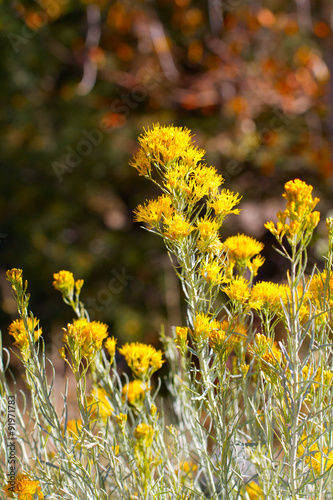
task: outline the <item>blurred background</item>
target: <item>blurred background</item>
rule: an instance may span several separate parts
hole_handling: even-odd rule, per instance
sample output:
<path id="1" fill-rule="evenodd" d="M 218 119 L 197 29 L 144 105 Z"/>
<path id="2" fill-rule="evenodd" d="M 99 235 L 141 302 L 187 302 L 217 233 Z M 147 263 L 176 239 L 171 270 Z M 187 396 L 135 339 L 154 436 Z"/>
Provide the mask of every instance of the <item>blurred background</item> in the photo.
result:
<path id="1" fill-rule="evenodd" d="M 133 208 L 159 193 L 127 163 L 137 149 L 137 136 L 154 123 L 186 126 L 193 131 L 197 145 L 207 150 L 206 163 L 215 166 L 225 179 L 225 187 L 243 194 L 240 216 L 230 216 L 224 227 L 223 238 L 241 231 L 264 242 L 266 260 L 259 278 L 279 281 L 286 265 L 272 249 L 273 240 L 263 226 L 283 205 L 281 196 L 285 182 L 296 177 L 314 185 L 314 194 L 319 197 L 322 220 L 311 247 L 310 264 L 321 258 L 326 248 L 325 216 L 332 216 L 332 194 L 333 84 L 330 77 L 333 67 L 333 8 L 331 0 L 153 0 L 149 1 L 71 0 L 0 0 L 1 59 L 0 63 L 1 91 L 0 274 L 1 311 L 0 324 L 5 343 L 12 343 L 6 332 L 10 322 L 17 317 L 16 308 L 5 274 L 7 268 L 22 268 L 31 293 L 30 308 L 40 319 L 48 345 L 60 346 L 61 328 L 74 318 L 72 313 L 52 286 L 53 273 L 66 268 L 85 281 L 82 295 L 92 319 L 107 322 L 113 335 L 124 341 L 139 340 L 156 343 L 161 325 L 183 324 L 180 288 L 160 239 L 133 222 Z"/>

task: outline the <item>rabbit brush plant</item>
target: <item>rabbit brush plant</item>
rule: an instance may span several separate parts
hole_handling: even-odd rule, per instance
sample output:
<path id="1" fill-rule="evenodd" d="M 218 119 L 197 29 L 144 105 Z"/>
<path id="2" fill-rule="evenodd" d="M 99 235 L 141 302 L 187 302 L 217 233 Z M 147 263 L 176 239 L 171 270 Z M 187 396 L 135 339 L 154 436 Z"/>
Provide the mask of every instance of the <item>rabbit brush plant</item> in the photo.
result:
<path id="1" fill-rule="evenodd" d="M 90 319 L 80 298 L 83 280 L 76 280 L 68 270 L 54 274 L 54 285 L 77 316 L 64 329 L 61 356 L 73 372 L 77 398 L 77 415 L 70 415 L 65 389 L 63 411 L 58 415 L 54 403 L 53 377 L 47 377 L 45 352 L 40 323 L 28 309 L 27 282 L 23 283 L 22 270 L 12 269 L 7 274 L 17 301 L 20 318 L 9 327 L 25 370 L 25 380 L 31 400 L 30 408 L 20 403 L 25 394 L 16 395 L 15 422 L 17 434 L 16 461 L 17 474 L 14 487 L 7 482 L 9 413 L 6 398 L 13 396 L 7 378 L 9 354 L 6 349 L 0 378 L 1 400 L 1 428 L 5 436 L 1 450 L 3 491 L 11 497 L 26 500 L 35 498 L 64 499 L 158 499 L 178 500 L 231 499 L 332 499 L 333 454 L 332 417 L 332 386 L 333 374 L 331 341 L 333 294 L 332 256 L 333 252 L 333 219 L 327 219 L 329 249 L 323 273 L 316 268 L 306 276 L 307 249 L 320 215 L 314 209 L 319 199 L 312 197 L 312 187 L 297 178 L 285 184 L 286 209 L 278 214 L 276 224 L 269 222 L 265 225 L 277 239 L 279 252 L 289 261 L 290 268 L 282 284 L 254 280 L 265 259 L 260 255 L 264 245 L 251 237 L 239 234 L 222 241 L 220 231 L 226 216 L 239 213 L 240 194 L 221 188 L 223 179 L 214 168 L 203 164 L 204 151 L 195 147 L 189 129 L 156 125 L 139 136 L 140 149 L 131 162 L 138 172 L 159 187 L 162 195 L 137 207 L 134 218 L 163 239 L 184 292 L 187 306 L 186 324 L 174 326 L 171 337 L 161 334 L 168 371 L 166 380 L 172 412 L 165 416 L 152 376 L 165 361 L 161 350 L 138 342 L 128 343 L 119 348 L 132 373 L 132 380 L 118 372 L 115 355 L 117 339 L 109 336 L 107 325 Z M 284 341 L 275 342 L 275 328 L 285 329 Z"/>

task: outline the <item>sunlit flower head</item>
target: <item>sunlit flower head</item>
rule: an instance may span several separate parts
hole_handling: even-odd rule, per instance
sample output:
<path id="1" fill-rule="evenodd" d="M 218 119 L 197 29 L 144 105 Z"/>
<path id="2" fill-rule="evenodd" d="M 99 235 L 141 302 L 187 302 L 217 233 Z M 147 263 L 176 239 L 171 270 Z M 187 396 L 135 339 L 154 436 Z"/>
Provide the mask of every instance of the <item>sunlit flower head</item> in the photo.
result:
<path id="1" fill-rule="evenodd" d="M 156 349 L 152 346 L 137 342 L 127 343 L 118 351 L 124 356 L 127 363 L 135 376 L 139 378 L 145 378 L 150 376 L 161 367 L 164 362 L 162 351 Z"/>
<path id="2" fill-rule="evenodd" d="M 214 209 L 216 216 L 223 218 L 230 214 L 240 214 L 240 209 L 233 208 L 240 203 L 242 197 L 237 193 L 232 192 L 227 189 L 222 189 L 220 193 L 213 198 L 213 200 L 207 203 L 208 206 Z"/>
<path id="3" fill-rule="evenodd" d="M 207 218 L 202 218 L 197 221 L 196 226 L 197 229 L 199 233 L 199 237 L 205 241 L 210 240 L 210 241 L 214 238 L 217 233 L 219 229 L 219 225 L 217 221 Z"/>
<path id="4" fill-rule="evenodd" d="M 134 430 L 134 436 L 136 439 L 138 441 L 148 448 L 151 446 L 154 437 L 155 431 L 151 425 L 144 423 L 140 423 L 142 424 L 137 425 L 135 429 Z"/>
<path id="5" fill-rule="evenodd" d="M 281 305 L 281 299 L 285 297 L 285 287 L 281 285 L 275 283 L 269 282 L 259 282 L 253 286 L 251 291 L 250 304 L 251 308 L 257 310 L 261 310 L 275 312 Z"/>
<path id="6" fill-rule="evenodd" d="M 193 325 L 193 330 L 192 334 L 193 338 L 197 340 L 201 340 L 205 338 L 208 338 L 212 331 L 220 327 L 219 321 L 212 319 L 210 315 L 203 313 L 197 313 Z"/>
<path id="7" fill-rule="evenodd" d="M 234 348 L 241 344 L 245 342 L 247 337 L 247 329 L 243 325 L 239 324 L 230 324 L 226 319 L 219 324 L 219 329 L 211 331 L 209 335 L 209 342 L 214 352 L 222 354 L 226 352 L 228 355 L 232 352 Z"/>
<path id="8" fill-rule="evenodd" d="M 138 405 L 142 403 L 146 392 L 147 388 L 146 384 L 139 380 L 134 380 L 125 385 L 122 390 L 122 396 L 123 400 L 127 400 L 131 405 Z"/>
<path id="9" fill-rule="evenodd" d="M 184 351 L 188 343 L 188 337 L 189 329 L 186 327 L 181 327 L 177 326 L 175 329 L 175 342 L 178 348 L 182 351 Z"/>
<path id="10" fill-rule="evenodd" d="M 298 179 L 289 181 L 285 185 L 285 191 L 282 196 L 286 199 L 286 208 L 283 212 L 279 211 L 277 215 L 278 221 L 275 227 L 274 222 L 267 222 L 265 226 L 280 242 L 285 234 L 290 244 L 298 243 L 304 233 L 311 233 L 318 224 L 320 219 L 320 213 L 312 211 L 319 201 L 318 197 L 313 199 L 312 194 L 313 187 Z"/>
<path id="11" fill-rule="evenodd" d="M 15 483 L 14 487 L 9 481 L 4 490 L 7 494 L 9 498 L 16 498 L 19 500 L 30 500 L 43 499 L 44 496 L 39 485 L 39 481 L 31 479 L 27 474 L 23 473 L 19 473 L 15 478 Z M 14 493 L 12 489 L 12 488 L 14 488 Z M 15 492 L 15 497 L 13 496 Z"/>
<path id="12" fill-rule="evenodd" d="M 151 200 L 146 203 L 146 205 L 139 205 L 135 211 L 134 210 L 135 215 L 134 219 L 138 222 L 143 222 L 153 227 L 157 227 L 164 217 L 169 218 L 173 215 L 174 209 L 172 206 L 172 202 L 170 196 L 162 195 L 155 200 Z"/>
<path id="13" fill-rule="evenodd" d="M 212 285 L 217 285 L 221 284 L 224 280 L 224 268 L 215 260 L 211 260 L 208 262 L 203 263 L 200 269 L 200 273 L 206 282 Z"/>
<path id="14" fill-rule="evenodd" d="M 194 228 L 191 225 L 191 223 L 184 219 L 183 215 L 175 214 L 171 216 L 164 219 L 165 230 L 164 231 L 164 236 L 171 240 L 176 241 L 181 241 L 192 232 Z"/>
<path id="15" fill-rule="evenodd" d="M 193 143 L 190 131 L 186 128 L 169 126 L 162 126 L 156 123 L 152 128 L 144 132 L 139 138 L 140 148 L 130 164 L 139 171 L 139 175 L 148 176 L 154 167 L 168 167 L 173 163 L 180 160 L 184 153 L 188 148 L 193 147 Z M 202 157 L 200 149 L 196 158 L 192 148 L 191 153 L 194 162 L 198 157 L 199 161 Z M 190 157 L 188 153 L 184 159 L 187 164 L 190 160 Z"/>
<path id="16" fill-rule="evenodd" d="M 109 401 L 106 391 L 102 388 L 96 388 L 87 398 L 87 405 L 91 414 L 91 418 L 94 419 L 100 418 L 105 421 L 114 411 Z"/>
<path id="17" fill-rule="evenodd" d="M 250 260 L 262 251 L 264 247 L 262 243 L 258 241 L 253 238 L 243 234 L 238 234 L 238 235 L 227 238 L 224 243 L 224 246 L 227 252 L 229 263 L 232 268 L 235 264 L 239 270 L 242 270 L 252 264 L 251 263 Z M 256 260 L 255 265 L 256 269 L 264 262 Z"/>
<path id="18" fill-rule="evenodd" d="M 6 279 L 11 283 L 14 290 L 17 291 L 21 289 L 22 289 L 23 283 L 23 271 L 20 269 L 14 268 L 12 269 L 7 271 L 6 274 Z"/>
<path id="19" fill-rule="evenodd" d="M 101 349 L 103 340 L 108 336 L 108 326 L 103 323 L 94 321 L 90 322 L 85 319 L 76 319 L 72 324 L 68 324 L 66 329 L 64 329 L 64 333 L 63 340 L 73 352 L 78 349 L 80 349 L 81 357 L 85 357 L 89 358 L 93 357 L 98 350 Z"/>
<path id="20" fill-rule="evenodd" d="M 65 296 L 69 295 L 73 293 L 75 281 L 74 278 L 73 273 L 70 272 L 65 270 L 63 270 L 58 273 L 53 274 L 54 279 L 53 284 L 54 288 L 59 291 Z"/>
<path id="21" fill-rule="evenodd" d="M 112 363 L 113 360 L 115 355 L 117 340 L 116 338 L 112 336 L 107 338 L 104 344 L 104 346 L 107 350 L 110 356 L 110 362 Z"/>
<path id="22" fill-rule="evenodd" d="M 29 335 L 25 328 L 23 319 L 17 319 L 10 324 L 8 331 L 9 334 L 13 336 L 15 340 L 14 345 L 18 346 L 21 351 L 27 349 L 29 346 Z M 36 342 L 42 333 L 42 329 L 39 325 L 39 320 L 36 318 L 32 318 L 27 318 L 28 328 L 30 332 L 34 329 L 34 336 L 33 334 L 34 342 Z"/>
<path id="23" fill-rule="evenodd" d="M 228 295 L 229 299 L 237 303 L 246 304 L 250 296 L 250 292 L 249 283 L 245 278 L 238 276 L 229 283 L 222 290 Z"/>

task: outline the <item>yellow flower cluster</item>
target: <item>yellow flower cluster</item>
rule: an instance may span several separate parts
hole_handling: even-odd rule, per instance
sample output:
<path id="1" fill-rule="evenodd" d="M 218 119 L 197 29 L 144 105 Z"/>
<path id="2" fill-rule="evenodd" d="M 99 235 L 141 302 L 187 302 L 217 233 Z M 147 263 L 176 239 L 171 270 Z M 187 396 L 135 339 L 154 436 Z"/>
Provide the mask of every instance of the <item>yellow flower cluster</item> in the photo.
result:
<path id="1" fill-rule="evenodd" d="M 122 396 L 123 400 L 127 400 L 133 406 L 141 404 L 143 402 L 144 398 L 147 388 L 146 384 L 139 380 L 134 380 L 125 385 L 122 390 Z"/>
<path id="2" fill-rule="evenodd" d="M 151 445 L 154 437 L 155 431 L 151 425 L 144 423 L 140 423 L 142 424 L 137 425 L 134 431 L 134 436 L 137 440 L 138 441 L 146 447 L 149 448 Z"/>
<path id="3" fill-rule="evenodd" d="M 223 290 L 227 295 L 231 301 L 232 301 L 236 304 L 246 304 L 250 297 L 250 293 L 249 282 L 245 278 L 241 276 L 237 276 L 237 277 L 225 286 Z"/>
<path id="4" fill-rule="evenodd" d="M 140 175 L 149 176 L 153 167 L 157 168 L 162 166 L 168 168 L 169 165 L 181 161 L 189 166 L 192 166 L 202 159 L 203 155 L 201 151 L 194 147 L 190 131 L 186 128 L 169 126 L 162 126 L 156 123 L 151 130 L 147 130 L 139 138 L 140 149 L 133 159 L 130 165 L 137 169 Z"/>
<path id="5" fill-rule="evenodd" d="M 263 281 L 256 284 L 252 287 L 250 299 L 249 303 L 250 307 L 258 311 L 273 312 L 273 313 L 280 309 L 281 304 L 281 300 L 285 301 L 286 295 L 286 286 L 270 282 L 265 282 Z"/>
<path id="6" fill-rule="evenodd" d="M 70 272 L 65 270 L 63 270 L 58 273 L 53 274 L 54 279 L 53 284 L 54 288 L 59 291 L 64 295 L 67 296 L 73 291 L 75 282 L 74 278 L 73 273 Z"/>
<path id="7" fill-rule="evenodd" d="M 66 329 L 64 329 L 64 333 L 63 340 L 72 351 L 76 352 L 79 347 L 81 356 L 82 357 L 92 358 L 97 350 L 101 349 L 103 340 L 108 336 L 108 326 L 103 323 L 94 321 L 90 322 L 87 320 L 82 318 L 80 319 L 74 320 L 73 324 L 68 324 Z"/>
<path id="8" fill-rule="evenodd" d="M 219 219 L 222 222 L 225 217 L 230 214 L 236 214 L 236 215 L 240 213 L 240 209 L 233 209 L 240 202 L 242 197 L 237 193 L 235 193 L 227 189 L 222 189 L 220 193 L 207 203 L 208 207 L 210 207 L 214 209 L 216 215 Z"/>
<path id="9" fill-rule="evenodd" d="M 192 232 L 194 228 L 192 227 L 190 222 L 185 219 L 182 215 L 176 213 L 171 216 L 164 219 L 164 223 L 166 228 L 163 234 L 167 238 L 171 240 L 182 240 Z"/>
<path id="10" fill-rule="evenodd" d="M 200 273 L 206 282 L 212 285 L 218 285 L 225 281 L 224 274 L 224 268 L 215 260 L 211 260 L 208 262 L 203 263 L 200 269 Z"/>
<path id="11" fill-rule="evenodd" d="M 23 271 L 20 269 L 14 268 L 12 269 L 7 271 L 6 274 L 7 278 L 6 279 L 11 283 L 13 288 L 16 292 L 23 288 L 23 278 L 22 280 Z"/>
<path id="12" fill-rule="evenodd" d="M 134 210 L 135 215 L 134 219 L 138 222 L 143 222 L 153 227 L 158 227 L 159 223 L 164 221 L 164 218 L 169 218 L 174 214 L 174 209 L 172 206 L 172 201 L 170 197 L 165 195 L 162 195 L 155 200 L 151 200 L 146 203 L 146 205 L 139 205 L 135 211 Z"/>
<path id="13" fill-rule="evenodd" d="M 198 341 L 207 338 L 211 335 L 212 331 L 219 329 L 220 325 L 219 321 L 213 319 L 208 315 L 204 313 L 197 313 L 193 325 L 193 330 L 192 335 L 194 339 Z"/>
<path id="14" fill-rule="evenodd" d="M 135 376 L 139 378 L 145 378 L 150 376 L 161 367 L 164 362 L 162 358 L 162 351 L 156 349 L 152 346 L 137 342 L 132 343 L 127 343 L 118 351 L 124 356 L 127 363 Z"/>
<path id="15" fill-rule="evenodd" d="M 110 363 L 112 363 L 115 355 L 117 341 L 113 336 L 107 338 L 104 344 L 104 346 L 107 350 L 110 356 Z"/>
<path id="16" fill-rule="evenodd" d="M 10 324 L 8 331 L 9 334 L 13 336 L 15 340 L 14 345 L 18 346 L 21 351 L 28 349 L 29 345 L 29 335 L 25 328 L 24 324 L 23 319 L 17 319 Z M 27 317 L 28 328 L 31 333 L 32 329 L 34 333 L 34 341 L 36 342 L 42 333 L 42 329 L 39 325 L 39 321 L 37 318 Z"/>
<path id="17" fill-rule="evenodd" d="M 333 373 L 330 369 L 325 370 L 321 367 L 318 367 L 315 374 L 313 368 L 308 365 L 305 365 L 302 370 L 303 376 L 306 381 L 312 379 L 313 381 L 308 395 L 307 400 L 311 402 L 314 395 L 320 386 L 323 393 L 327 392 L 331 388 L 333 381 Z"/>
<path id="18" fill-rule="evenodd" d="M 230 324 L 226 319 L 219 324 L 219 329 L 211 331 L 209 335 L 209 342 L 214 352 L 222 354 L 225 353 L 230 354 L 233 349 L 245 341 L 247 336 L 247 329 L 243 325 L 239 324 Z"/>
<path id="19" fill-rule="evenodd" d="M 82 420 L 80 419 L 73 419 L 67 421 L 67 426 L 66 428 L 68 436 L 74 438 L 74 439 L 78 439 L 80 432 L 81 434 L 82 426 Z"/>
<path id="20" fill-rule="evenodd" d="M 30 478 L 27 474 L 23 473 L 19 473 L 16 477 L 14 486 L 9 481 L 4 490 L 7 494 L 9 498 L 16 498 L 19 500 L 28 500 L 43 499 L 44 496 L 39 485 L 39 481 L 35 481 Z M 13 488 L 15 489 L 13 493 Z"/>
<path id="21" fill-rule="evenodd" d="M 259 486 L 260 485 L 253 480 L 252 479 L 245 487 L 246 492 L 250 499 L 251 500 L 264 500 L 263 489 Z"/>
<path id="22" fill-rule="evenodd" d="M 309 446 L 310 437 L 304 435 L 302 441 L 299 446 L 297 451 L 300 458 L 306 454 L 304 459 L 306 464 L 310 467 L 314 474 L 317 476 L 326 471 L 330 469 L 333 465 L 333 450 L 329 451 L 328 447 L 323 447 L 322 451 L 319 450 L 318 441 L 313 444 Z"/>
<path id="23" fill-rule="evenodd" d="M 325 306 L 324 301 L 327 300 L 329 301 L 329 308 L 333 308 L 333 271 L 328 274 L 326 270 L 322 272 L 318 272 L 314 274 L 309 285 L 308 292 L 309 295 L 318 308 L 324 308 Z"/>
<path id="24" fill-rule="evenodd" d="M 285 185 L 285 191 L 282 196 L 287 200 L 286 207 L 284 211 L 277 214 L 278 221 L 275 227 L 274 222 L 267 222 L 265 226 L 280 242 L 285 234 L 290 244 L 298 243 L 304 234 L 308 234 L 312 232 L 314 228 L 318 225 L 321 213 L 312 211 L 319 201 L 318 197 L 313 199 L 312 194 L 313 187 L 298 179 L 289 181 Z"/>
<path id="25" fill-rule="evenodd" d="M 282 354 L 276 343 L 271 339 L 267 337 L 263 334 L 257 333 L 255 336 L 254 344 L 249 346 L 248 350 L 249 354 L 255 356 L 258 360 L 260 364 L 261 369 L 271 383 L 275 383 L 277 380 L 277 375 L 276 370 L 281 367 L 282 358 Z"/>
<path id="26" fill-rule="evenodd" d="M 91 418 L 94 419 L 100 418 L 105 421 L 114 411 L 110 403 L 105 390 L 102 388 L 96 388 L 87 398 L 87 405 L 91 414 Z"/>
<path id="27" fill-rule="evenodd" d="M 228 274 L 231 275 L 235 266 L 240 273 L 243 273 L 247 267 L 251 270 L 254 276 L 256 275 L 259 267 L 263 264 L 264 260 L 261 256 L 257 255 L 264 249 L 264 245 L 253 238 L 250 237 L 243 234 L 239 234 L 228 238 L 224 241 L 224 246 L 227 253 L 229 263 L 228 266 Z"/>

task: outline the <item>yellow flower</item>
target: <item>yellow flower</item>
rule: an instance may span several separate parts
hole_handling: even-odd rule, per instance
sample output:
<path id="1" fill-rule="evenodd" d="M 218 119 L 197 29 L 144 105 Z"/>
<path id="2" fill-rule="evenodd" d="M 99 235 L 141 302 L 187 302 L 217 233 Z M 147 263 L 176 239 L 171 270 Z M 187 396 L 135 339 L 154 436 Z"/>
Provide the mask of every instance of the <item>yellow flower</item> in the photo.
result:
<path id="1" fill-rule="evenodd" d="M 122 396 L 123 400 L 127 400 L 131 405 L 135 405 L 140 404 L 143 402 L 147 387 L 144 383 L 139 380 L 134 380 L 125 385 L 122 390 Z"/>
<path id="2" fill-rule="evenodd" d="M 298 447 L 297 453 L 300 458 L 306 454 L 304 461 L 310 468 L 313 472 L 317 476 L 326 471 L 330 469 L 333 465 L 333 451 L 328 451 L 328 447 L 323 447 L 322 451 L 319 450 L 318 441 L 313 444 L 309 446 L 310 437 L 303 435 L 302 441 Z"/>
<path id="3" fill-rule="evenodd" d="M 164 217 L 168 218 L 171 217 L 174 211 L 171 198 L 168 196 L 164 195 L 159 197 L 155 200 L 151 200 L 147 202 L 145 206 L 139 205 L 135 211 L 134 210 L 135 215 L 134 219 L 138 222 L 143 222 L 149 224 L 150 226 L 157 227 Z"/>
<path id="4" fill-rule="evenodd" d="M 90 322 L 85 319 L 76 319 L 72 324 L 68 324 L 63 337 L 63 341 L 67 344 L 69 348 L 75 351 L 79 348 L 81 349 L 80 353 L 82 357 L 90 358 L 94 356 L 97 350 L 101 349 L 103 340 L 107 337 L 108 333 L 107 331 L 108 327 L 106 324 L 94 321 Z"/>
<path id="5" fill-rule="evenodd" d="M 282 354 L 276 342 L 273 341 L 273 339 L 267 337 L 263 334 L 257 333 L 255 336 L 255 340 L 254 344 L 249 346 L 248 351 L 250 355 L 253 355 L 259 360 L 261 369 L 271 383 L 275 383 L 277 380 L 277 375 L 276 371 L 281 367 L 282 358 Z"/>
<path id="6" fill-rule="evenodd" d="M 259 267 L 260 267 L 264 264 L 265 260 L 265 258 L 259 255 L 258 255 L 251 260 L 253 261 L 248 262 L 247 266 L 254 277 L 257 276 Z"/>
<path id="7" fill-rule="evenodd" d="M 194 339 L 198 340 L 201 339 L 208 338 L 212 331 L 219 328 L 220 324 L 217 320 L 212 319 L 208 314 L 202 313 L 197 313 L 194 321 L 192 334 Z"/>
<path id="8" fill-rule="evenodd" d="M 244 304 L 249 300 L 250 294 L 249 282 L 245 278 L 237 276 L 234 280 L 231 281 L 228 285 L 223 288 L 223 290 L 228 296 L 230 300 Z"/>
<path id="9" fill-rule="evenodd" d="M 214 167 L 208 167 L 204 165 L 198 165 L 191 174 L 187 190 L 187 195 L 189 202 L 194 203 L 198 201 L 206 195 L 216 195 L 218 191 L 219 186 L 223 183 L 223 177 L 219 175 Z M 184 188 L 185 193 L 187 188 Z"/>
<path id="10" fill-rule="evenodd" d="M 217 285 L 221 284 L 224 280 L 223 275 L 223 269 L 217 261 L 212 261 L 208 262 L 207 262 L 203 264 L 200 270 L 200 274 L 209 284 L 213 285 Z"/>
<path id="11" fill-rule="evenodd" d="M 330 302 L 329 307 L 333 307 L 333 274 L 331 271 L 328 275 L 326 269 L 322 272 L 318 272 L 314 274 L 309 285 L 308 292 L 312 299 L 318 307 L 325 307 L 324 302 L 327 298 Z"/>
<path id="12" fill-rule="evenodd" d="M 110 356 L 110 363 L 112 363 L 115 355 L 117 341 L 113 336 L 107 338 L 104 344 L 104 346 L 107 350 Z"/>
<path id="13" fill-rule="evenodd" d="M 80 432 L 81 434 L 82 426 L 82 420 L 80 419 L 75 419 L 71 420 L 68 420 L 67 423 L 67 428 L 66 428 L 68 436 L 69 436 L 75 439 L 78 439 Z"/>
<path id="14" fill-rule="evenodd" d="M 24 324 L 23 319 L 17 319 L 10 324 L 9 328 L 8 333 L 13 336 L 15 340 L 14 345 L 18 346 L 21 351 L 27 349 L 29 346 L 29 340 L 28 333 L 25 328 Z M 42 333 L 42 328 L 39 327 L 39 320 L 36 318 L 32 318 L 27 318 L 28 327 L 30 332 L 34 329 L 34 341 L 36 342 Z"/>
<path id="15" fill-rule="evenodd" d="M 315 212 L 311 213 L 319 201 L 318 198 L 312 198 L 312 194 L 313 187 L 298 179 L 289 181 L 285 185 L 285 191 L 282 196 L 287 200 L 286 208 L 283 212 L 279 211 L 277 215 L 278 221 L 276 227 L 273 222 L 267 222 L 265 226 L 280 242 L 285 234 L 289 243 L 298 243 L 303 234 L 307 234 L 312 232 L 319 222 L 320 216 L 319 212 Z"/>
<path id="16" fill-rule="evenodd" d="M 212 256 L 220 257 L 223 251 L 223 245 L 219 237 L 217 232 L 216 234 L 212 234 L 210 238 L 208 239 L 199 238 L 197 242 L 197 246 L 200 251 L 200 252 L 209 254 Z"/>
<path id="17" fill-rule="evenodd" d="M 215 237 L 219 228 L 219 224 L 216 220 L 212 220 L 208 218 L 203 218 L 199 219 L 196 225 L 199 232 L 199 235 L 201 239 L 206 240 L 210 240 Z"/>
<path id="18" fill-rule="evenodd" d="M 194 229 L 189 222 L 184 219 L 182 215 L 178 214 L 175 214 L 171 216 L 164 219 L 164 224 L 166 228 L 164 232 L 164 236 L 172 240 L 182 240 L 191 233 Z"/>
<path id="19" fill-rule="evenodd" d="M 121 414 L 117 415 L 116 416 L 117 423 L 121 431 L 124 432 L 127 420 L 127 414 L 119 413 Z"/>
<path id="20" fill-rule="evenodd" d="M 91 418 L 94 419 L 100 418 L 105 421 L 114 411 L 108 399 L 106 391 L 102 388 L 96 388 L 87 398 L 87 405 L 91 413 Z"/>
<path id="21" fill-rule="evenodd" d="M 75 283 L 73 273 L 70 272 L 65 270 L 63 270 L 58 273 L 53 274 L 54 279 L 53 284 L 54 288 L 59 291 L 65 296 L 72 294 L 74 289 L 74 285 Z"/>
<path id="22" fill-rule="evenodd" d="M 178 348 L 181 348 L 179 349 L 184 352 L 188 342 L 187 340 L 189 329 L 186 327 L 181 327 L 177 326 L 175 329 L 176 339 L 175 337 L 175 342 Z"/>
<path id="23" fill-rule="evenodd" d="M 235 193 L 226 189 L 222 189 L 220 194 L 219 194 L 211 201 L 207 203 L 208 207 L 213 208 L 217 216 L 223 218 L 229 214 L 239 214 L 241 210 L 233 208 L 240 202 L 242 197 L 238 193 L 234 194 Z"/>
<path id="24" fill-rule="evenodd" d="M 134 437 L 139 441 L 145 445 L 146 447 L 150 447 L 152 443 L 155 432 L 155 431 L 152 426 L 148 425 L 150 424 L 140 423 L 142 424 L 137 425 L 134 431 Z"/>
<path id="25" fill-rule="evenodd" d="M 20 269 L 14 268 L 12 269 L 7 271 L 6 274 L 7 278 L 6 279 L 11 283 L 14 290 L 17 291 L 21 289 L 22 289 L 23 283 L 22 277 L 23 273 L 24 272 Z"/>
<path id="26" fill-rule="evenodd" d="M 164 362 L 162 358 L 162 351 L 158 350 L 158 351 L 152 346 L 137 342 L 133 343 L 126 343 L 119 351 L 125 358 L 127 363 L 136 377 L 143 378 L 150 376 L 161 367 Z"/>
<path id="27" fill-rule="evenodd" d="M 234 325 L 229 323 L 226 319 L 219 324 L 219 329 L 211 331 L 209 334 L 209 342 L 214 352 L 219 353 L 226 353 L 230 354 L 235 347 L 242 343 L 246 340 L 247 332 L 246 328 L 243 325 L 239 324 Z"/>
<path id="28" fill-rule="evenodd" d="M 331 217 L 326 219 L 326 225 L 329 237 L 329 238 L 333 238 L 333 218 Z"/>
<path id="29" fill-rule="evenodd" d="M 152 129 L 144 132 L 139 138 L 140 148 L 139 152 L 135 155 L 130 165 L 137 169 L 140 175 L 148 176 L 151 172 L 153 166 L 160 166 L 167 167 L 171 164 L 176 162 L 184 156 L 184 162 L 188 163 L 191 156 L 195 162 L 202 158 L 201 151 L 198 150 L 197 155 L 194 154 L 195 149 L 192 144 L 191 132 L 185 128 L 169 126 L 162 126 L 156 123 Z M 191 154 L 183 154 L 192 146 Z"/>
<path id="30" fill-rule="evenodd" d="M 281 305 L 281 299 L 285 297 L 285 287 L 281 285 L 275 283 L 269 282 L 260 282 L 253 286 L 251 291 L 250 304 L 251 308 L 258 310 L 262 310 L 275 312 Z"/>
<path id="31" fill-rule="evenodd" d="M 262 251 L 264 247 L 264 245 L 253 238 L 243 234 L 239 234 L 228 238 L 224 241 L 225 250 L 226 248 L 231 270 L 235 264 L 240 270 L 242 270 L 250 265 L 251 265 L 250 260 Z M 260 265 L 260 261 L 256 260 L 254 265 L 256 266 Z"/>
<path id="32" fill-rule="evenodd" d="M 251 500 L 264 500 L 264 497 L 262 488 L 253 480 L 246 484 L 245 488 L 246 492 Z"/>
<path id="33" fill-rule="evenodd" d="M 179 341 L 184 341 L 184 343 L 187 339 L 188 332 L 188 328 L 186 327 L 178 327 L 177 325 L 176 330 L 176 336 Z"/>
<path id="34" fill-rule="evenodd" d="M 10 480 L 4 490 L 7 494 L 9 498 L 14 498 L 14 494 L 16 494 L 15 498 L 17 498 L 20 500 L 28 500 L 43 499 L 44 496 L 39 485 L 39 481 L 31 480 L 27 474 L 23 473 L 19 473 L 16 477 L 14 481 L 15 485 L 12 485 Z M 12 488 L 14 487 L 14 491 L 13 493 Z"/>
<path id="35" fill-rule="evenodd" d="M 179 471 L 183 471 L 186 475 L 190 475 L 192 476 L 194 471 L 195 472 L 198 468 L 197 465 L 191 461 L 180 461 L 179 464 Z M 176 469 L 175 472 L 178 473 L 178 469 Z"/>

